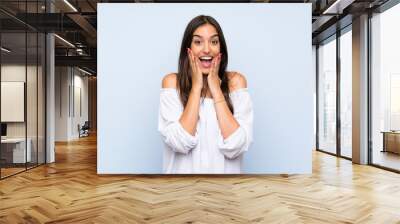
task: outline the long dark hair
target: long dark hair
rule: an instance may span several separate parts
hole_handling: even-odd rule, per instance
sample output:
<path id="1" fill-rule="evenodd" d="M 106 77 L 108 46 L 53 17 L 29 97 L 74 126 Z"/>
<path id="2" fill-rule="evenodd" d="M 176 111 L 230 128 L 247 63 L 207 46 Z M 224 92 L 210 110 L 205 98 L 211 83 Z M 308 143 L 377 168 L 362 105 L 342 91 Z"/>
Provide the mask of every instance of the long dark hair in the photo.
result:
<path id="1" fill-rule="evenodd" d="M 204 15 L 199 15 L 191 20 L 187 26 L 184 33 L 181 46 L 179 58 L 178 72 L 177 79 L 177 85 L 180 96 L 181 101 L 184 107 L 186 106 L 189 96 L 190 91 L 192 86 L 192 76 L 191 71 L 190 64 L 187 53 L 187 48 L 190 48 L 193 38 L 193 34 L 197 28 L 203 25 L 208 24 L 212 25 L 217 31 L 219 39 L 220 45 L 220 51 L 222 54 L 218 75 L 221 80 L 221 89 L 223 93 L 225 99 L 231 112 L 233 113 L 233 107 L 229 95 L 228 77 L 227 76 L 226 71 L 228 60 L 228 55 L 226 43 L 222 30 L 219 24 L 213 17 Z M 206 95 L 206 89 L 203 88 L 201 95 L 204 96 Z M 204 84 L 207 85 L 207 80 Z"/>

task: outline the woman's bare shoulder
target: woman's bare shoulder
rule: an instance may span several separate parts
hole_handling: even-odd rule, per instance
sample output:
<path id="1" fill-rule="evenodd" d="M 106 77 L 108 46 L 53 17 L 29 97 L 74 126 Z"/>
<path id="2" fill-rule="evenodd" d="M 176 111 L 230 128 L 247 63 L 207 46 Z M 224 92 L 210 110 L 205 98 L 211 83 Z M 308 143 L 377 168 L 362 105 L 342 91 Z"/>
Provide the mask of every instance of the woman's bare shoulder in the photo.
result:
<path id="1" fill-rule="evenodd" d="M 229 82 L 229 86 L 230 92 L 232 92 L 239 89 L 246 88 L 247 88 L 247 81 L 244 75 L 238 72 L 233 72 L 227 72 L 227 74 Z"/>
<path id="2" fill-rule="evenodd" d="M 177 74 L 175 73 L 170 73 L 168 74 L 163 77 L 162 84 L 162 88 L 175 88 L 176 90 L 177 82 Z"/>

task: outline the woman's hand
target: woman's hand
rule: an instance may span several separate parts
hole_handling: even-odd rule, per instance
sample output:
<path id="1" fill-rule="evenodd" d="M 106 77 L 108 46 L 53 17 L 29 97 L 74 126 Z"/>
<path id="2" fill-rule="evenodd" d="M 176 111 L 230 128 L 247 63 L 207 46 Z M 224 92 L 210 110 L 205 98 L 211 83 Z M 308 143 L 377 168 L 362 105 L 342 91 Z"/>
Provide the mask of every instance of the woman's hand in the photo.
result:
<path id="1" fill-rule="evenodd" d="M 213 96 L 220 95 L 221 89 L 220 90 L 220 85 L 221 81 L 218 75 L 219 73 L 219 68 L 221 60 L 221 53 L 219 53 L 218 56 L 213 59 L 209 74 L 208 73 L 207 80 L 210 91 Z"/>
<path id="2" fill-rule="evenodd" d="M 187 48 L 188 55 L 191 68 L 192 75 L 191 80 L 192 78 L 192 89 L 196 90 L 197 91 L 201 91 L 201 90 L 203 87 L 203 77 L 200 66 L 200 62 L 198 58 L 193 55 L 193 53 L 190 48 Z"/>

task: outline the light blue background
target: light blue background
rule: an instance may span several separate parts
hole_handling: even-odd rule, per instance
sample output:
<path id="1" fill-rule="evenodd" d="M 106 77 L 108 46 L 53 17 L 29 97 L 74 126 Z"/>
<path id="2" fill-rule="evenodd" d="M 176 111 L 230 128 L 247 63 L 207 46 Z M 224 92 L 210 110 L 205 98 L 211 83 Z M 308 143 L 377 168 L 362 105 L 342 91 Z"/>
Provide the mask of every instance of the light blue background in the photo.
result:
<path id="1" fill-rule="evenodd" d="M 260 3 L 228 4 L 107 4 L 98 4 L 98 169 L 98 174 L 135 174 L 162 173 L 162 158 L 163 146 L 161 137 L 157 130 L 159 98 L 162 76 L 177 71 L 179 49 L 185 27 L 191 19 L 200 14 L 211 15 L 220 23 L 227 41 L 229 57 L 228 70 L 240 72 L 246 76 L 254 107 L 254 143 L 244 157 L 244 173 L 311 173 L 312 163 L 313 131 L 313 102 L 314 80 L 312 71 L 311 18 L 311 4 L 264 4 Z"/>

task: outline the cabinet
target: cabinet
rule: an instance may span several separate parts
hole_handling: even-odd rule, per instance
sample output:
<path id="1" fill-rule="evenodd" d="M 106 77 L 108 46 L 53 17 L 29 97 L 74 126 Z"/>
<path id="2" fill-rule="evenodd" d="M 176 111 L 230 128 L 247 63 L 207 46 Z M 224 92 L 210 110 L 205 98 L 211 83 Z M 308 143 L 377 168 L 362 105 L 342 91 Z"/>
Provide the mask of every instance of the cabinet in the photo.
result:
<path id="1" fill-rule="evenodd" d="M 400 132 L 397 132 L 392 131 L 388 132 L 382 132 L 383 134 L 383 152 L 390 152 L 400 154 Z"/>
<path id="2" fill-rule="evenodd" d="M 31 150 L 31 148 L 32 142 L 30 138 L 27 139 L 27 146 L 25 151 L 25 138 L 9 138 L 7 139 L 2 139 L 1 142 L 2 151 L 1 155 L 1 159 L 5 161 L 6 164 L 19 164 L 27 162 L 31 162 L 32 155 Z"/>

